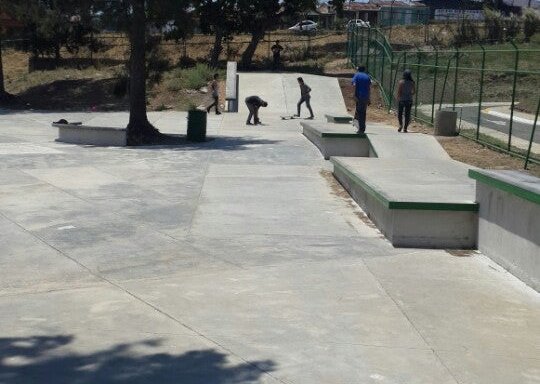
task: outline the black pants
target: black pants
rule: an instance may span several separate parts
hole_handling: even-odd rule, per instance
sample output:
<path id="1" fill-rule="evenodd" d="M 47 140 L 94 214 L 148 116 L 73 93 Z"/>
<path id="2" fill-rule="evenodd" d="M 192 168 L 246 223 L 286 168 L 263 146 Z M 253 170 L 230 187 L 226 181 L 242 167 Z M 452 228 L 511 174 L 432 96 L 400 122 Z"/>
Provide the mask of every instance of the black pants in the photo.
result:
<path id="1" fill-rule="evenodd" d="M 355 119 L 358 121 L 359 126 L 359 130 L 360 132 L 364 132 L 366 128 L 366 120 L 368 101 L 367 99 L 358 99 L 356 103 Z"/>
<path id="2" fill-rule="evenodd" d="M 297 115 L 300 116 L 301 110 L 301 105 L 305 102 L 308 109 L 310 113 L 310 117 L 312 117 L 314 116 L 313 111 L 310 104 L 310 97 L 308 96 L 302 96 L 300 100 L 297 105 Z"/>
<path id="3" fill-rule="evenodd" d="M 400 101 L 398 107 L 398 119 L 400 128 L 402 128 L 406 131 L 407 130 L 410 123 L 411 117 L 412 101 Z M 404 116 L 404 120 L 403 122 L 403 118 Z"/>
<path id="4" fill-rule="evenodd" d="M 217 96 L 212 96 L 214 101 L 211 105 L 207 107 L 207 112 L 210 112 L 211 108 L 214 107 L 217 114 L 219 112 L 218 108 L 219 102 L 219 97 Z"/>
<path id="5" fill-rule="evenodd" d="M 273 56 L 272 69 L 275 71 L 279 70 L 281 66 L 281 61 L 280 54 L 273 54 Z"/>
<path id="6" fill-rule="evenodd" d="M 250 123 L 252 118 L 254 118 L 254 124 L 258 124 L 260 121 L 258 117 L 258 111 L 260 107 L 261 106 L 257 105 L 245 102 L 248 108 L 249 112 L 247 123 Z"/>

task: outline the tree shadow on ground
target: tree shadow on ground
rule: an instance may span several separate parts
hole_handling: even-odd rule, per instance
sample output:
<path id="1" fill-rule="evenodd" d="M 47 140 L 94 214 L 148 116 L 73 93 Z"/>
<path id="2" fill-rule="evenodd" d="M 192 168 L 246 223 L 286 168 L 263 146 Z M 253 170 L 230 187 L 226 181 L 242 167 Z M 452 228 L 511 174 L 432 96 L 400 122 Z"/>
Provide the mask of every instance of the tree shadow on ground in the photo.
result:
<path id="1" fill-rule="evenodd" d="M 91 110 L 92 108 L 96 108 L 101 111 L 123 111 L 128 109 L 129 105 L 128 96 L 120 97 L 114 95 L 114 89 L 118 82 L 118 79 L 112 78 L 98 80 L 92 79 L 60 80 L 32 87 L 17 95 L 19 107 L 43 110 L 66 111 L 72 110 L 77 111 Z"/>
<path id="2" fill-rule="evenodd" d="M 46 336 L 0 338 L 0 383 L 5 384 L 33 383 L 48 384 L 115 384 L 122 383 L 137 384 L 141 383 L 178 384 L 211 384 L 258 383 L 262 375 L 275 369 L 275 363 L 269 360 L 249 362 L 233 365 L 228 360 L 227 355 L 212 349 L 190 351 L 178 355 L 167 353 L 148 353 L 153 348 L 159 348 L 163 340 L 155 339 L 133 343 L 119 344 L 107 349 L 85 354 L 74 352 L 70 345 L 75 339 L 70 335 Z"/>

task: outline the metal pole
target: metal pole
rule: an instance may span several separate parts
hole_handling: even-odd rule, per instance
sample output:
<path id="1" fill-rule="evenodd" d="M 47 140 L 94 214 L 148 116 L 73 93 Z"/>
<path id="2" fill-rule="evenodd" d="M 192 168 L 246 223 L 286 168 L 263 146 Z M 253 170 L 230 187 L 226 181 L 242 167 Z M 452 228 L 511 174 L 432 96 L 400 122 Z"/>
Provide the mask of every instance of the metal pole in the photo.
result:
<path id="1" fill-rule="evenodd" d="M 367 59 L 365 60 L 366 64 L 366 70 L 369 74 L 370 70 L 369 60 L 370 52 L 371 32 L 371 26 L 368 30 L 367 43 Z"/>
<path id="2" fill-rule="evenodd" d="M 418 98 L 420 86 L 420 84 L 421 58 L 420 51 L 418 48 L 417 53 L 417 64 L 416 83 L 415 102 L 415 110 L 414 114 L 417 118 Z"/>
<path id="3" fill-rule="evenodd" d="M 514 75 L 513 82 L 512 97 L 511 110 L 509 128 L 509 133 L 507 150 L 510 151 L 511 149 L 511 142 L 513 125 L 513 121 L 515 102 L 515 97 L 517 82 L 517 77 L 519 61 L 519 50 L 513 40 L 509 41 L 513 46 L 515 50 L 515 54 Z"/>
<path id="4" fill-rule="evenodd" d="M 448 76 L 449 71 L 451 62 L 453 58 L 454 57 L 450 57 L 448 60 L 447 65 L 445 76 L 441 93 L 440 103 L 439 108 L 439 112 L 442 108 L 442 105 L 444 97 L 446 87 Z"/>
<path id="5" fill-rule="evenodd" d="M 481 121 L 481 113 L 483 94 L 484 76 L 485 72 L 485 68 L 486 52 L 484 47 L 480 43 L 480 46 L 482 50 L 482 57 L 481 76 L 480 80 L 479 101 L 478 105 L 477 126 L 476 133 L 475 137 L 477 142 L 479 139 L 479 133 Z"/>
<path id="6" fill-rule="evenodd" d="M 435 58 L 434 79 L 433 84 L 432 103 L 431 124 L 435 123 L 434 122 L 435 102 L 436 92 L 437 78 L 438 70 L 438 66 L 439 52 L 437 48 L 435 48 Z"/>
<path id="7" fill-rule="evenodd" d="M 527 169 L 527 167 L 529 160 L 533 142 L 535 133 L 536 125 L 537 127 L 538 118 L 540 111 L 540 97 L 539 100 L 536 112 L 534 123 L 532 129 L 530 140 L 526 157 L 525 162 L 524 169 Z"/>
<path id="8" fill-rule="evenodd" d="M 457 92 L 457 85 L 458 75 L 459 61 L 460 53 L 459 48 L 456 48 L 455 70 L 454 84 L 453 97 L 453 110 L 455 111 L 456 102 Z"/>

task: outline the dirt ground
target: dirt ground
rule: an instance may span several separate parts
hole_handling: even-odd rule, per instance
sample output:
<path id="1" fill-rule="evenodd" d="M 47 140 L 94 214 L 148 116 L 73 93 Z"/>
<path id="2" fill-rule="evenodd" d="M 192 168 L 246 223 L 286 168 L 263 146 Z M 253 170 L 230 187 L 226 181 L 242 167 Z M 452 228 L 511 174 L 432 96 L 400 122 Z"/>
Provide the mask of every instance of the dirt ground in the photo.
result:
<path id="1" fill-rule="evenodd" d="M 437 137 L 437 139 L 449 155 L 455 160 L 481 168 L 488 169 L 507 169 L 524 171 L 524 160 L 499 152 L 493 150 L 466 138 L 458 136 L 456 137 Z M 397 118 L 393 112 L 389 113 L 386 107 L 384 107 L 382 100 L 378 91 L 374 87 L 374 92 L 372 92 L 372 105 L 368 108 L 367 121 L 385 123 L 395 126 L 397 132 Z M 352 115 L 354 114 L 355 102 L 353 96 L 353 86 L 351 85 L 350 78 L 339 78 L 341 88 L 348 111 Z M 418 132 L 426 134 L 433 134 L 433 128 L 414 121 L 409 128 L 409 132 Z M 533 164 L 529 164 L 527 172 L 540 178 L 540 166 Z"/>

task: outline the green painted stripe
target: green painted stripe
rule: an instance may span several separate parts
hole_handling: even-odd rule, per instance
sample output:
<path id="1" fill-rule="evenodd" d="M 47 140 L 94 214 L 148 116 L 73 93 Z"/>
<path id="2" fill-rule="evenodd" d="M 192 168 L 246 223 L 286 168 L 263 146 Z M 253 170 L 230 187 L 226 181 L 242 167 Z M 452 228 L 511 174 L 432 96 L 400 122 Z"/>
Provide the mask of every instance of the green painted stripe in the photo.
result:
<path id="1" fill-rule="evenodd" d="M 471 169 L 469 172 L 469 177 L 478 181 L 509 193 L 534 203 L 540 205 L 540 194 L 537 193 L 510 183 Z"/>
<path id="2" fill-rule="evenodd" d="M 353 183 L 360 185 L 365 191 L 380 202 L 385 207 L 392 210 L 421 210 L 444 211 L 454 211 L 477 212 L 479 208 L 478 203 L 452 203 L 428 202 L 391 201 L 384 193 L 374 188 L 369 185 L 355 174 L 349 170 L 338 160 L 334 158 L 330 158 L 332 162 L 337 169 L 349 177 Z"/>

